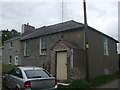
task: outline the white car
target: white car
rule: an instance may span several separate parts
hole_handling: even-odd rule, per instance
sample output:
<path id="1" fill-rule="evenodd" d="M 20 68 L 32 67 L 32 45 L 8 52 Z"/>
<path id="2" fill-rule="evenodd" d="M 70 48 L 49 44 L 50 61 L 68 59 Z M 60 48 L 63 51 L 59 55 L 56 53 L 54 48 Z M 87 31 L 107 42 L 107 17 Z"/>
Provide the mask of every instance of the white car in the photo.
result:
<path id="1" fill-rule="evenodd" d="M 57 87 L 57 85 L 55 81 L 55 78 L 50 75 L 45 69 L 37 67 L 17 67 L 13 69 L 5 75 L 4 80 L 5 85 L 11 89 L 14 90 L 12 89 L 18 90 L 22 90 L 20 89 L 25 90 L 33 90 L 48 89 L 56 89 Z"/>

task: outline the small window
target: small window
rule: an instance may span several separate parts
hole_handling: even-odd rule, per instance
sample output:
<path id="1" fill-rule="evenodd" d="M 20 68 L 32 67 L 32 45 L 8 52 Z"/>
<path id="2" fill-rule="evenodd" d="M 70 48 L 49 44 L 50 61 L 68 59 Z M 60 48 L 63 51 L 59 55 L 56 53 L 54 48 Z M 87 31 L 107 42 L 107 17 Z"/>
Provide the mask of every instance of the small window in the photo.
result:
<path id="1" fill-rule="evenodd" d="M 46 55 L 47 48 L 46 47 L 46 37 L 41 37 L 40 40 L 40 55 Z"/>
<path id="2" fill-rule="evenodd" d="M 24 46 L 24 56 L 29 56 L 29 48 L 30 50 L 29 45 L 29 41 L 25 41 Z"/>
<path id="3" fill-rule="evenodd" d="M 21 70 L 17 68 L 15 68 L 8 73 L 10 74 L 17 77 L 22 78 L 23 78 Z"/>
<path id="4" fill-rule="evenodd" d="M 14 75 L 20 78 L 23 78 L 21 70 L 17 68 L 15 71 Z"/>
<path id="5" fill-rule="evenodd" d="M 13 42 L 10 42 L 9 45 L 10 50 L 13 46 Z"/>
<path id="6" fill-rule="evenodd" d="M 104 55 L 109 55 L 108 46 L 108 39 L 105 38 L 104 41 Z"/>
<path id="7" fill-rule="evenodd" d="M 11 64 L 12 60 L 12 56 L 10 54 L 9 59 L 9 64 Z"/>

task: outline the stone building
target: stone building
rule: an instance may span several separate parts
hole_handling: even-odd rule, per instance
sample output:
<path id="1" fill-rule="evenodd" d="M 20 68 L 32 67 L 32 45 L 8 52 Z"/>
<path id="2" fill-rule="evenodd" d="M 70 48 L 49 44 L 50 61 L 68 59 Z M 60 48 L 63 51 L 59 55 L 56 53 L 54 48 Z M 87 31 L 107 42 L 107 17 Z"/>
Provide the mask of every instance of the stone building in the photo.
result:
<path id="1" fill-rule="evenodd" d="M 35 27 L 32 26 L 28 24 L 23 24 L 22 27 L 22 33 L 18 36 L 12 38 L 4 42 L 4 45 L 2 49 L 2 63 L 6 64 L 15 65 L 21 65 L 21 41 L 20 40 L 21 38 L 26 36 L 34 31 L 35 31 Z"/>
<path id="2" fill-rule="evenodd" d="M 87 30 L 88 36 L 88 41 L 89 45 L 88 52 L 88 62 L 86 62 L 85 40 L 85 29 L 84 24 L 76 22 L 71 20 L 66 22 L 61 23 L 49 26 L 44 26 L 40 28 L 35 29 L 35 31 L 27 35 L 20 38 L 21 46 L 21 65 L 26 65 L 39 66 L 44 68 L 48 70 L 51 74 L 55 76 L 57 80 L 64 80 L 81 79 L 85 79 L 87 74 L 86 69 L 88 66 L 88 72 L 89 76 L 87 77 L 91 78 L 104 74 L 110 74 L 116 72 L 118 69 L 117 47 L 117 45 L 118 41 L 107 35 L 100 32 L 89 26 L 88 26 Z"/>

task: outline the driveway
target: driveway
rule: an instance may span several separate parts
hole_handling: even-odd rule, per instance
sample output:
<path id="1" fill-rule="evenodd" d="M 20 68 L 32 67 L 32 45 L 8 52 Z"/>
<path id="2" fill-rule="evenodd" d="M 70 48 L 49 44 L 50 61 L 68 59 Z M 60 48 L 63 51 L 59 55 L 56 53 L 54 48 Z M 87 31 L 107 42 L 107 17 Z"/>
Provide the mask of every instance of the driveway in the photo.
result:
<path id="1" fill-rule="evenodd" d="M 120 90 L 120 79 L 118 80 L 119 79 L 112 81 L 102 86 L 98 87 L 99 88 L 106 88 L 107 89 L 108 88 L 116 90 Z"/>

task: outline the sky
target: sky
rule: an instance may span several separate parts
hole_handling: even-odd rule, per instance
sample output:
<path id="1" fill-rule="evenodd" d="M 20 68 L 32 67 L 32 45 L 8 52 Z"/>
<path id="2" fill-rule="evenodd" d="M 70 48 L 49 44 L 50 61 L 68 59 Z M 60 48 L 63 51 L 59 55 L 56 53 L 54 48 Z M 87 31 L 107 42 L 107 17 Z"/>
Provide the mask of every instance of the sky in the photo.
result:
<path id="1" fill-rule="evenodd" d="M 63 0 L 63 7 L 62 9 L 62 4 L 61 2 L 62 0 L 40 0 L 1 0 L 0 3 L 0 21 L 1 19 L 0 26 L 0 30 L 7 29 L 12 30 L 10 29 L 15 29 L 20 32 L 21 30 L 21 25 L 24 24 L 29 23 L 29 24 L 34 26 L 37 28 L 44 26 L 52 25 L 58 23 L 64 22 L 65 21 L 74 20 L 78 22 L 84 23 L 83 6 L 83 0 Z M 120 0 L 86 0 L 87 8 L 87 19 L 88 25 L 110 36 L 116 39 L 118 39 L 118 1 Z M 62 13 L 63 11 L 63 15 Z"/>

